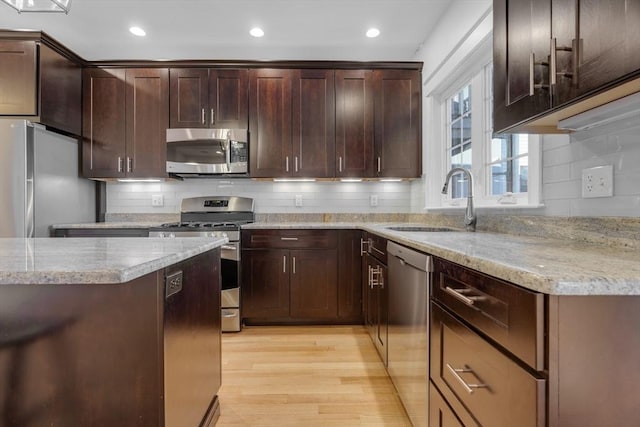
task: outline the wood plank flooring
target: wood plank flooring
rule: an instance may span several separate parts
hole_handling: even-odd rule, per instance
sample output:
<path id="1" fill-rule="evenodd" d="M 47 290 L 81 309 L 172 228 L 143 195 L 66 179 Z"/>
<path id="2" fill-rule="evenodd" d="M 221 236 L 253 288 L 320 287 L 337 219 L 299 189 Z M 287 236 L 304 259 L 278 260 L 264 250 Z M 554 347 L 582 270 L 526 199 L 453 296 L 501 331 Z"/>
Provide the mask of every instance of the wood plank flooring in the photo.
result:
<path id="1" fill-rule="evenodd" d="M 364 326 L 288 326 L 284 327 L 245 327 L 239 334 L 222 334 L 222 385 L 219 395 L 221 406 L 221 416 L 217 423 L 218 427 L 235 426 L 341 426 L 411 426 L 409 421 Z"/>

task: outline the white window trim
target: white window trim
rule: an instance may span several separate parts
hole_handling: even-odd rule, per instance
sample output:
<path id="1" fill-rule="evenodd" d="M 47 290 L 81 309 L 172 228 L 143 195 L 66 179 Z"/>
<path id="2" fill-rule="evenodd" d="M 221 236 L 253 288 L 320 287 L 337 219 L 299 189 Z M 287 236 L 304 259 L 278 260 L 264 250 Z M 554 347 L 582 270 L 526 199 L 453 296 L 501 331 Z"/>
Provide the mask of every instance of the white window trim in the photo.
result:
<path id="1" fill-rule="evenodd" d="M 429 160 L 430 170 L 425 175 L 425 210 L 461 210 L 466 208 L 466 198 L 451 200 L 450 193 L 442 196 L 441 191 L 446 175 L 450 168 L 450 156 L 448 151 L 446 123 L 448 114 L 446 110 L 448 98 L 470 81 L 473 87 L 487 88 L 484 80 L 484 67 L 491 63 L 492 51 L 492 41 L 489 37 L 478 43 L 478 47 L 456 68 L 461 71 L 439 84 L 427 97 L 425 104 L 426 126 L 431 129 L 425 135 L 428 156 L 433 156 L 438 161 Z M 541 137 L 537 135 L 529 135 L 529 144 L 528 193 L 514 194 L 515 203 L 500 203 L 505 195 L 489 195 L 490 189 L 488 185 L 491 181 L 490 168 L 486 167 L 490 158 L 490 144 L 486 141 L 479 148 L 477 144 L 472 145 L 472 166 L 474 206 L 479 208 L 506 209 L 538 208 L 545 206 L 540 202 L 541 186 Z M 485 107 L 486 93 L 472 93 L 472 120 L 481 120 L 486 123 L 490 120 L 488 116 L 489 112 Z M 472 141 L 482 141 L 485 137 L 483 126 L 474 126 L 472 130 Z"/>

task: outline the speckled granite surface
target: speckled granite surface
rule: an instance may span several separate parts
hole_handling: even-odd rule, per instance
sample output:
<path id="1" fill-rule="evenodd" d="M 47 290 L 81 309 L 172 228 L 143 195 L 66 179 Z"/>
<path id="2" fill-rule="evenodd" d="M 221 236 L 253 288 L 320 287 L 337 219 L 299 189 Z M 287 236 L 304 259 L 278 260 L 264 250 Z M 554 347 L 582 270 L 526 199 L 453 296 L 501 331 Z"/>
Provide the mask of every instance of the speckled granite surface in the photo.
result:
<path id="1" fill-rule="evenodd" d="M 318 228 L 331 229 L 354 228 L 370 231 L 405 245 L 511 282 L 532 290 L 555 295 L 640 295 L 640 253 L 635 249 L 595 245 L 584 242 L 483 232 L 472 233 L 464 232 L 402 232 L 390 230 L 386 227 L 400 224 L 297 222 L 280 223 L 257 223 L 245 225 L 242 229 L 278 228 L 282 229 L 303 228 Z M 443 224 L 429 224 L 437 227 Z M 423 222 L 412 225 L 425 225 Z"/>
<path id="2" fill-rule="evenodd" d="M 0 243 L 0 285 L 13 284 L 101 284 L 124 283 L 220 246 L 227 242 L 226 238 L 221 239 L 179 238 L 172 239 L 150 238 L 68 238 L 64 239 L 44 238 L 27 239 L 17 238 L 1 238 Z"/>

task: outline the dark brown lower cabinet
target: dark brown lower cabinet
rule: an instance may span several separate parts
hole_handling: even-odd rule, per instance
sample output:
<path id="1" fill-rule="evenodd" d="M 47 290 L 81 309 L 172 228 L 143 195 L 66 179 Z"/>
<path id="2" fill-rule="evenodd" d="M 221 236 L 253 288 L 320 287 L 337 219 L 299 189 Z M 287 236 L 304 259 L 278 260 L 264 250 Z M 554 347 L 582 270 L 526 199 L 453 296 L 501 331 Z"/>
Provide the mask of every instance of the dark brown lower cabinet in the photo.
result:
<path id="1" fill-rule="evenodd" d="M 359 242 L 354 231 L 349 231 L 343 236 L 342 231 L 333 230 L 288 229 L 284 230 L 255 229 L 242 231 L 242 314 L 245 324 L 268 324 L 361 323 L 361 291 L 358 271 L 360 267 Z M 356 266 L 350 265 L 350 261 L 357 262 Z M 352 278 L 358 282 L 352 283 Z"/>
<path id="2" fill-rule="evenodd" d="M 463 424 L 458 418 L 445 400 L 433 384 L 429 384 L 429 427 L 454 427 L 477 426 L 477 424 Z"/>
<path id="3" fill-rule="evenodd" d="M 365 307 L 365 325 L 368 330 L 372 340 L 385 366 L 387 365 L 388 357 L 387 343 L 388 331 L 388 296 L 386 254 L 386 239 L 367 233 L 366 238 L 367 253 L 365 257 L 363 275 L 363 290 L 366 300 Z"/>

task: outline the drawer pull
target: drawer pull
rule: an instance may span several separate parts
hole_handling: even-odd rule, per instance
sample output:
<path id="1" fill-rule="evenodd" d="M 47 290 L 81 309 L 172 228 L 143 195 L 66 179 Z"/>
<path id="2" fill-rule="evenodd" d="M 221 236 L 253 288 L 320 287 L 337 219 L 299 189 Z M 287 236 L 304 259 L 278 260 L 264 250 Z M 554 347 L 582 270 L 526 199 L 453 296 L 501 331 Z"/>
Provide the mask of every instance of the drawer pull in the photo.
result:
<path id="1" fill-rule="evenodd" d="M 455 298 L 469 306 L 474 306 L 475 302 L 480 301 L 486 300 L 486 297 L 482 296 L 469 296 L 463 295 L 472 291 L 469 289 L 454 289 L 448 286 L 445 288 L 445 292 L 446 292 Z"/>
<path id="2" fill-rule="evenodd" d="M 446 364 L 446 366 L 451 373 L 456 379 L 465 389 L 469 394 L 473 394 L 474 389 L 483 388 L 489 388 L 489 386 L 485 384 L 470 384 L 465 381 L 458 373 L 472 373 L 475 375 L 474 371 L 465 365 L 465 368 L 457 369 L 453 368 L 450 364 Z"/>
<path id="3" fill-rule="evenodd" d="M 281 241 L 298 241 L 298 238 L 296 237 L 280 237 Z"/>

